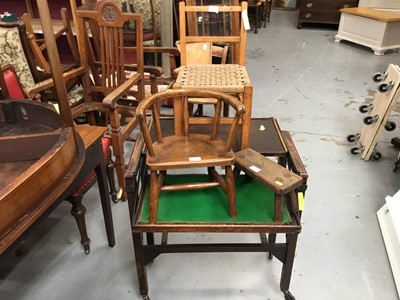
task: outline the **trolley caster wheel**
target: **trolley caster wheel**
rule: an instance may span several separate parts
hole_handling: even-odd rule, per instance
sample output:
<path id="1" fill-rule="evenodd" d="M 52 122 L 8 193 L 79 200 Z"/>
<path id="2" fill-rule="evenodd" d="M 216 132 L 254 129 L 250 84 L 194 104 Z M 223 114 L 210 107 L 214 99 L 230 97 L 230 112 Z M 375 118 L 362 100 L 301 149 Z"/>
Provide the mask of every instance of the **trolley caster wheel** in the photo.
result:
<path id="1" fill-rule="evenodd" d="M 368 113 L 371 109 L 372 111 L 373 105 L 374 104 L 364 104 L 366 105 L 362 105 L 359 107 L 359 111 L 362 113 Z"/>
<path id="2" fill-rule="evenodd" d="M 383 93 L 384 93 L 390 90 L 394 84 L 394 83 L 395 82 L 391 81 L 388 83 L 381 83 L 383 84 L 379 85 L 378 90 Z"/>
<path id="3" fill-rule="evenodd" d="M 144 295 L 143 298 L 143 300 L 150 300 L 150 297 L 148 295 Z"/>
<path id="4" fill-rule="evenodd" d="M 286 291 L 285 293 L 284 291 L 284 296 L 285 300 L 296 300 L 294 296 L 288 291 Z"/>
<path id="5" fill-rule="evenodd" d="M 377 115 L 373 116 L 369 116 L 365 117 L 363 121 L 365 123 L 363 124 L 370 125 L 376 122 L 379 118 L 379 116 Z"/>
<path id="6" fill-rule="evenodd" d="M 396 161 L 394 164 L 393 169 L 394 172 L 396 172 L 400 164 L 400 161 Z"/>
<path id="7" fill-rule="evenodd" d="M 397 148 L 398 149 L 400 149 L 400 138 L 398 137 L 394 137 L 396 138 L 392 138 L 391 143 L 391 144 Z"/>
<path id="8" fill-rule="evenodd" d="M 352 143 L 356 141 L 357 141 L 358 137 L 359 139 L 359 134 L 351 134 L 347 136 L 346 139 L 348 142 Z"/>
<path id="9" fill-rule="evenodd" d="M 271 260 L 273 259 L 273 254 L 272 253 L 268 253 L 268 259 Z"/>
<path id="10" fill-rule="evenodd" d="M 379 82 L 383 80 L 387 77 L 387 73 L 382 73 L 378 72 L 374 74 L 373 77 L 373 81 L 375 82 Z"/>
<path id="11" fill-rule="evenodd" d="M 351 154 L 355 155 L 360 154 L 360 153 L 362 149 L 363 148 L 357 147 L 353 147 L 353 149 L 352 147 L 350 151 L 351 153 Z"/>
<path id="12" fill-rule="evenodd" d="M 382 158 L 382 154 L 379 152 L 374 152 L 371 157 L 373 161 L 378 161 Z"/>
<path id="13" fill-rule="evenodd" d="M 390 131 L 392 131 L 396 129 L 396 123 L 392 121 L 388 121 L 385 125 L 385 127 L 384 125 L 385 130 Z"/>

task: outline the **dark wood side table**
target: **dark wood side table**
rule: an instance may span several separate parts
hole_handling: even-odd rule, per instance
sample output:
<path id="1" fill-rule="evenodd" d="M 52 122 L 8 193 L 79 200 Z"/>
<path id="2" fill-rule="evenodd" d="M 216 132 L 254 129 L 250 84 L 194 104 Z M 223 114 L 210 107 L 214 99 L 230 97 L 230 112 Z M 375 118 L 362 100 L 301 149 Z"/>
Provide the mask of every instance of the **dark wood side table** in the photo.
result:
<path id="1" fill-rule="evenodd" d="M 268 252 L 270 258 L 276 257 L 282 264 L 280 287 L 286 299 L 295 299 L 289 291 L 290 282 L 298 235 L 301 231 L 301 213 L 297 207 L 291 207 L 286 213 L 291 219 L 278 224 L 271 221 L 267 222 L 259 221 L 245 223 L 233 220 L 224 220 L 220 222 L 214 220 L 206 222 L 190 221 L 161 221 L 155 224 L 149 224 L 146 220 L 146 192 L 147 172 L 144 159 L 143 142 L 142 138 L 139 134 L 125 178 L 126 180 L 134 249 L 140 293 L 144 299 L 150 299 L 148 295 L 149 290 L 147 280 L 146 265 L 151 262 L 162 253 L 218 252 Z M 288 132 L 281 132 L 275 119 L 271 118 L 252 119 L 250 146 L 259 152 L 266 155 L 278 156 L 281 163 L 285 163 L 288 168 L 303 177 L 303 185 L 296 191 L 304 193 L 307 186 L 307 173 Z M 194 233 L 203 232 L 246 233 L 258 233 L 260 237 L 260 243 L 195 244 L 168 244 L 167 233 L 179 233 L 188 232 Z M 162 232 L 162 243 L 156 243 L 154 237 L 155 232 Z M 283 234 L 286 242 L 276 243 L 276 234 Z M 240 141 L 236 144 L 240 145 Z"/>
<path id="2" fill-rule="evenodd" d="M 107 183 L 106 168 L 101 140 L 107 130 L 107 127 L 93 126 L 76 126 L 76 130 L 83 140 L 85 149 L 85 162 L 78 176 L 72 185 L 74 188 L 80 184 L 94 169 L 96 174 L 103 213 L 108 241 L 109 246 L 112 247 L 115 245 L 115 239 L 110 199 L 109 188 Z M 86 255 L 90 252 L 90 240 L 87 234 L 85 219 L 85 215 L 86 209 L 81 202 L 82 198 L 73 198 L 71 214 L 75 217 L 81 236 L 81 243 L 84 247 Z"/>
<path id="3" fill-rule="evenodd" d="M 340 20 L 340 9 L 347 7 L 358 7 L 358 0 L 300 0 L 298 5 L 299 9 L 298 23 L 297 28 L 301 30 L 303 23 L 314 23 L 335 24 L 339 24 Z"/>

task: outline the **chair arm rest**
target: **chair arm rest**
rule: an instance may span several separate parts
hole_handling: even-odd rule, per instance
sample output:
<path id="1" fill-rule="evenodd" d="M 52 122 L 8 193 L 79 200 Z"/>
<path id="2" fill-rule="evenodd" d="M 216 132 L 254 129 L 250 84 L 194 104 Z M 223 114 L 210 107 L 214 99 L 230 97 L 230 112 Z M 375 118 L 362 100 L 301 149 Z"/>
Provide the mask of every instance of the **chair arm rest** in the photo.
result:
<path id="1" fill-rule="evenodd" d="M 41 92 L 54 86 L 54 83 L 52 78 L 50 78 L 35 84 L 32 86 L 25 88 L 25 92 L 27 96 L 29 99 L 33 99 L 36 94 Z M 64 82 L 81 75 L 85 73 L 85 69 L 84 67 L 80 67 L 63 73 L 63 76 Z"/>
<path id="2" fill-rule="evenodd" d="M 161 77 L 164 73 L 164 71 L 162 67 L 156 66 L 149 66 L 145 65 L 144 68 L 144 72 L 150 73 L 150 74 L 155 76 L 156 77 Z"/>
<path id="3" fill-rule="evenodd" d="M 138 173 L 139 169 L 141 152 L 142 154 L 144 147 L 144 141 L 143 136 L 141 132 L 139 132 L 137 136 L 135 144 L 128 163 L 127 169 L 125 174 L 125 178 L 132 178 Z"/>
<path id="4" fill-rule="evenodd" d="M 106 96 L 103 101 L 102 104 L 104 108 L 109 109 L 114 109 L 116 108 L 118 99 L 123 95 L 128 93 L 132 86 L 138 82 L 138 81 L 143 79 L 142 74 L 138 73 L 136 73 L 117 88 Z"/>
<path id="5" fill-rule="evenodd" d="M 223 98 L 225 99 L 221 99 L 226 103 L 227 103 L 236 111 L 238 115 L 241 115 L 245 113 L 245 107 L 243 103 L 241 102 L 236 98 L 232 96 L 228 95 L 227 95 L 228 97 Z"/>
<path id="6" fill-rule="evenodd" d="M 144 68 L 144 72 L 150 73 L 150 74 L 155 76 L 156 77 L 161 77 L 164 73 L 164 71 L 162 67 L 156 66 L 152 66 L 146 65 L 142 68 Z M 130 71 L 137 71 L 137 65 L 131 64 L 124 66 L 125 70 Z"/>
<path id="7" fill-rule="evenodd" d="M 301 158 L 296 148 L 289 132 L 285 131 L 282 131 L 282 136 L 285 143 L 288 149 L 289 169 L 290 167 L 291 171 L 299 175 L 303 178 L 303 185 L 302 189 L 305 191 L 307 187 L 307 184 L 308 174 L 303 163 Z"/>
<path id="8" fill-rule="evenodd" d="M 174 47 L 143 47 L 144 54 L 145 53 L 167 53 L 171 54 L 175 56 L 180 56 L 180 52 L 179 52 L 178 48 Z"/>

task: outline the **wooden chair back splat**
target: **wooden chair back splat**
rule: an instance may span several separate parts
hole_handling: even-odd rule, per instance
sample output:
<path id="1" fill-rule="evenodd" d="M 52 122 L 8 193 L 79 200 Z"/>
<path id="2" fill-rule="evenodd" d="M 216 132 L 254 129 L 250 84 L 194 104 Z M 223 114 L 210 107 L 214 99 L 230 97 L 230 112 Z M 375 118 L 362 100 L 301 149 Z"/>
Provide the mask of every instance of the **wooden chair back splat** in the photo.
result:
<path id="1" fill-rule="evenodd" d="M 232 63 L 244 66 L 245 64 L 246 48 L 246 31 L 244 27 L 244 22 L 242 16 L 243 12 L 247 10 L 247 2 L 242 2 L 239 6 L 235 0 L 233 5 L 217 6 L 219 14 L 230 16 L 223 19 L 223 28 L 228 27 L 228 32 L 223 31 L 222 35 L 211 35 L 207 32 L 203 30 L 199 30 L 198 23 L 198 19 L 203 24 L 208 21 L 204 14 L 215 14 L 213 12 L 216 8 L 212 6 L 199 6 L 186 4 L 183 1 L 179 3 L 179 22 L 181 53 L 181 65 L 188 65 L 187 56 L 187 44 L 194 43 L 202 43 L 206 42 L 217 43 L 229 43 L 232 50 Z"/>

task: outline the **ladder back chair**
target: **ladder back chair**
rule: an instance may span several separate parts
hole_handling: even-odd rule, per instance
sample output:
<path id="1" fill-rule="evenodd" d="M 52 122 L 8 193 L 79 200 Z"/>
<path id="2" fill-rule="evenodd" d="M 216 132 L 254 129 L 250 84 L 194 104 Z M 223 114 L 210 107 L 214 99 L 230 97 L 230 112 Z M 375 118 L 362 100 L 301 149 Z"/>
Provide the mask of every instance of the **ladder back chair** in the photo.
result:
<path id="1" fill-rule="evenodd" d="M 25 24 L 29 42 L 32 49 L 38 65 L 41 68 L 46 72 L 50 73 L 51 71 L 50 65 L 46 56 L 46 44 L 44 38 L 38 38 L 34 31 L 32 21 L 32 17 L 28 13 L 22 14 L 22 19 Z M 70 53 L 75 63 L 79 63 L 79 51 L 74 35 L 70 20 L 68 14 L 67 8 L 62 8 L 60 11 L 62 25 L 60 26 L 54 34 L 56 41 L 62 36 L 65 35 L 67 41 L 70 48 Z M 70 68 L 71 66 L 70 64 L 65 67 Z"/>
<path id="2" fill-rule="evenodd" d="M 79 69 L 80 65 L 79 50 L 72 28 L 67 9 L 63 7 L 60 11 L 62 25 L 57 26 L 57 30 L 54 34 L 55 39 L 58 47 L 65 47 L 65 45 L 58 42 L 61 37 L 65 36 L 72 60 L 62 66 L 63 73 L 69 72 L 73 72 Z M 44 38 L 38 38 L 34 31 L 32 23 L 32 19 L 30 14 L 26 13 L 21 17 L 26 26 L 27 35 L 30 47 L 35 58 L 35 62 L 38 68 L 40 68 L 44 74 L 51 77 L 51 68 L 48 59 L 48 52 L 46 43 Z M 84 102 L 83 93 L 83 89 L 81 79 L 84 72 L 79 72 L 69 80 L 66 85 L 67 89 L 68 101 L 71 107 L 76 111 L 76 107 Z M 56 96 L 54 91 L 49 91 L 46 96 L 45 100 L 55 104 L 57 101 Z M 73 118 L 81 117 L 77 114 L 73 114 Z"/>
<path id="3" fill-rule="evenodd" d="M 253 87 L 248 76 L 245 66 L 246 44 L 245 16 L 244 12 L 247 11 L 247 2 L 243 2 L 239 5 L 211 6 L 206 6 L 186 5 L 185 2 L 179 2 L 179 17 L 181 60 L 182 65 L 173 88 L 176 89 L 203 89 L 226 93 L 233 95 L 239 99 L 244 105 L 246 109 L 241 121 L 241 149 L 249 147 L 250 128 Z M 215 43 L 217 42 L 229 44 L 232 64 L 189 64 L 188 60 L 187 45 L 193 43 Z M 222 35 L 207 35 L 211 31 L 206 29 L 211 19 L 210 15 L 218 13 L 222 19 Z M 206 117 L 190 118 L 190 123 L 206 123 L 211 121 Z M 229 117 L 222 121 L 229 122 Z"/>
<path id="4" fill-rule="evenodd" d="M 169 90 L 146 97 L 138 106 L 136 114 L 140 122 L 140 127 L 147 149 L 146 165 L 150 173 L 150 187 L 149 220 L 152 224 L 157 223 L 158 200 L 161 191 L 185 190 L 214 187 L 219 186 L 225 193 L 228 199 L 229 215 L 234 218 L 236 214 L 235 186 L 232 168 L 235 157 L 231 147 L 241 115 L 244 113 L 244 107 L 242 103 L 230 95 L 202 90 Z M 200 98 L 204 97 L 217 99 L 211 129 L 208 133 L 200 134 L 190 132 L 188 109 L 188 97 Z M 186 170 L 194 168 L 207 168 L 211 182 L 184 183 L 177 185 L 164 185 L 167 170 Z M 161 102 L 170 97 L 174 98 L 175 133 L 168 136 L 163 136 L 162 122 L 160 119 L 159 106 Z M 222 102 L 229 105 L 235 110 L 235 116 L 231 124 L 228 136 L 225 141 L 219 138 L 218 133 L 221 118 Z M 155 140 L 152 139 L 149 126 L 149 121 L 145 118 L 150 118 L 148 110 L 152 110 L 152 124 L 155 134 Z M 222 166 L 225 170 L 225 179 L 214 169 Z"/>

